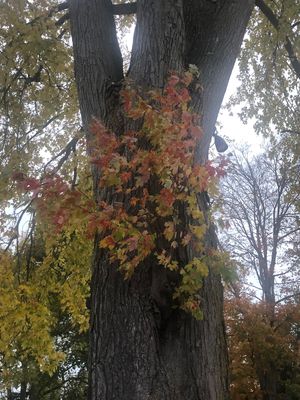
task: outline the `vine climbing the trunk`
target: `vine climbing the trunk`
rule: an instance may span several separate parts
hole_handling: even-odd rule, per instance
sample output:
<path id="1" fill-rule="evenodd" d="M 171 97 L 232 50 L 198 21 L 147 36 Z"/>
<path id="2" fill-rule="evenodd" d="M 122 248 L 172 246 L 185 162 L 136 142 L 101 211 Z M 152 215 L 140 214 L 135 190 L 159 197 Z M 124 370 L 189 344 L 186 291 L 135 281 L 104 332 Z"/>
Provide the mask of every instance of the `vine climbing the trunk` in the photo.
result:
<path id="1" fill-rule="evenodd" d="M 90 133 L 94 136 L 89 144 L 90 162 L 100 168 L 99 188 L 102 193 L 98 204 L 93 203 L 79 192 L 71 188 L 56 175 L 39 180 L 16 175 L 22 188 L 33 191 L 36 208 L 51 222 L 57 231 L 63 230 L 75 215 L 76 220 L 86 225 L 86 232 L 91 237 L 98 231 L 99 245 L 103 252 L 107 252 L 111 263 L 116 263 L 126 279 L 130 278 L 138 266 L 149 256 L 154 255 L 158 264 L 176 274 L 179 282 L 174 289 L 173 297 L 182 309 L 193 314 L 198 319 L 202 318 L 199 294 L 203 279 L 208 275 L 207 259 L 217 254 L 205 245 L 205 237 L 209 222 L 200 209 L 198 203 L 199 193 L 207 191 L 224 172 L 224 163 L 217 166 L 208 161 L 205 165 L 196 164 L 194 160 L 195 148 L 203 133 L 200 124 L 200 117 L 189 110 L 190 97 L 188 87 L 193 80 L 193 71 L 189 70 L 181 75 L 171 74 L 164 90 L 150 90 L 146 93 L 142 93 L 132 85 L 127 84 L 122 93 L 125 114 L 130 119 L 139 121 L 140 129 L 118 136 L 105 127 L 101 122 L 95 119 L 90 126 Z M 178 260 L 177 252 L 178 247 L 186 249 L 186 260 Z M 61 199 L 56 201 L 54 207 L 49 207 L 49 198 L 59 194 Z M 189 253 L 196 255 L 189 259 Z"/>

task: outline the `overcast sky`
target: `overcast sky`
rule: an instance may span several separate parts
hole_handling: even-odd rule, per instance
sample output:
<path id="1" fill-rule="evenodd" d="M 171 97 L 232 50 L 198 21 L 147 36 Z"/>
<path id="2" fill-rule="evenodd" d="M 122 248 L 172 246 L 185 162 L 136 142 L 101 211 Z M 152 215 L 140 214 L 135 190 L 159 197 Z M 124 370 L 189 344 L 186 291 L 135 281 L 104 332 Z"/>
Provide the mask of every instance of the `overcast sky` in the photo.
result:
<path id="1" fill-rule="evenodd" d="M 252 153 L 257 153 L 261 151 L 264 141 L 262 137 L 257 135 L 254 131 L 253 127 L 253 123 L 251 123 L 244 125 L 239 118 L 238 114 L 240 107 L 236 106 L 231 110 L 233 114 L 231 116 L 229 111 L 223 107 L 221 109 L 219 114 L 218 121 L 221 125 L 221 127 L 219 130 L 220 135 L 230 139 L 234 141 L 237 146 L 248 145 Z M 227 103 L 231 95 L 235 94 L 239 85 L 239 82 L 237 78 L 238 72 L 238 67 L 237 62 L 234 68 L 224 97 L 223 104 L 224 106 Z M 227 151 L 230 152 L 230 147 Z"/>

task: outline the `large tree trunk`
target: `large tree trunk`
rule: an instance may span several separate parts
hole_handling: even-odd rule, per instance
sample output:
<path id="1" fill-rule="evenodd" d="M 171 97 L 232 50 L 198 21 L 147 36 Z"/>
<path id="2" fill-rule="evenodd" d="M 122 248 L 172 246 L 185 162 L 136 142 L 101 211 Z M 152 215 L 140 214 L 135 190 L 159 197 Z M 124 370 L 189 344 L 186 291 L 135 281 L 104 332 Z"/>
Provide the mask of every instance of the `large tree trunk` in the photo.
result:
<path id="1" fill-rule="evenodd" d="M 222 307 L 223 303 L 222 283 L 219 276 L 211 273 L 205 281 L 201 295 L 204 321 L 196 321 L 192 316 L 171 307 L 167 310 L 160 309 L 159 324 L 155 303 L 162 292 L 166 280 L 165 272 L 149 260 L 139 267 L 129 282 L 111 265 L 98 247 L 96 237 L 93 266 L 90 335 L 90 375 L 89 400 L 184 400 L 214 400 L 227 398 L 227 359 Z M 133 46 L 129 77 L 142 86 L 163 87 L 169 70 L 181 70 L 192 63 L 200 68 L 203 93 L 193 95 L 194 110 L 202 113 L 205 135 L 198 147 L 197 158 L 199 162 L 207 158 L 208 148 L 218 112 L 227 84 L 253 5 L 253 0 L 139 0 L 137 4 L 137 23 Z M 72 0 L 70 6 L 71 25 L 74 50 L 75 70 L 82 119 L 89 139 L 88 128 L 92 117 L 98 117 L 112 129 L 120 134 L 126 129 L 127 121 L 121 118 L 118 88 L 123 77 L 121 57 L 117 42 L 110 0 Z M 94 168 L 95 197 L 104 196 L 97 187 L 100 171 Z M 208 239 L 213 247 L 217 243 L 211 229 Z M 199 207 L 206 208 L 205 202 L 199 198 Z"/>

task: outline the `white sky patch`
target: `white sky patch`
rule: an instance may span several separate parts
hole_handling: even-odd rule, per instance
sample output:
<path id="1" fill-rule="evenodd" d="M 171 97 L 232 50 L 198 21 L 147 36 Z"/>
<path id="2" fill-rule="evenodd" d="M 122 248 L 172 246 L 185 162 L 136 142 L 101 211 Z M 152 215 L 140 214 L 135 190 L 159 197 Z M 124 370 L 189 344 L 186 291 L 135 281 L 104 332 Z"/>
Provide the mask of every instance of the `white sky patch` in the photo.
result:
<path id="1" fill-rule="evenodd" d="M 226 92 L 223 101 L 223 106 L 220 111 L 218 118 L 219 129 L 218 127 L 219 134 L 227 140 L 229 139 L 229 147 L 228 152 L 235 149 L 230 149 L 230 143 L 232 140 L 232 145 L 240 147 L 245 146 L 249 147 L 250 152 L 254 154 L 262 151 L 265 142 L 262 136 L 258 136 L 255 132 L 253 127 L 253 123 L 243 124 L 238 114 L 241 108 L 241 106 L 232 107 L 231 111 L 230 111 L 224 107 L 227 103 L 231 96 L 235 94 L 241 82 L 237 79 L 238 73 L 238 62 L 236 62 L 230 78 Z"/>

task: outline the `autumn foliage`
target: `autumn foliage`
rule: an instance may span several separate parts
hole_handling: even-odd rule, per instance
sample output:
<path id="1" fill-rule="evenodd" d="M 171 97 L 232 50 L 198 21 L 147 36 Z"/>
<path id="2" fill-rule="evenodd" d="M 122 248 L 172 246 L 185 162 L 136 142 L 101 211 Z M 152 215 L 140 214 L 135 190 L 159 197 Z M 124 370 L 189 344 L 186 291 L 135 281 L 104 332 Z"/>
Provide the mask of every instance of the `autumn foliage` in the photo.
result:
<path id="1" fill-rule="evenodd" d="M 198 205 L 198 194 L 207 191 L 224 172 L 224 163 L 217 166 L 208 161 L 205 165 L 194 164 L 195 147 L 202 136 L 200 117 L 189 110 L 190 97 L 188 87 L 193 79 L 193 73 L 189 71 L 180 76 L 172 74 L 164 90 L 154 90 L 142 94 L 129 83 L 122 93 L 125 114 L 140 128 L 118 136 L 96 119 L 90 125 L 89 155 L 91 164 L 100 170 L 99 186 L 103 191 L 96 203 L 83 193 L 67 184 L 57 175 L 49 174 L 39 179 L 25 177 L 17 173 L 15 177 L 21 189 L 32 192 L 33 202 L 41 217 L 55 233 L 62 231 L 69 222 L 75 218 L 85 229 L 85 234 L 92 239 L 97 232 L 100 248 L 108 252 L 111 263 L 116 263 L 126 279 L 130 278 L 136 269 L 150 254 L 156 257 L 157 263 L 170 270 L 178 272 L 181 277 L 181 282 L 174 292 L 174 298 L 179 299 L 180 307 L 200 319 L 201 315 L 198 293 L 202 285 L 202 280 L 208 273 L 207 259 L 217 254 L 205 248 L 204 239 L 208 223 Z M 194 254 L 199 254 L 184 265 L 179 265 L 176 259 L 176 248 L 190 246 Z"/>
<path id="2" fill-rule="evenodd" d="M 300 373 L 299 354 L 300 334 L 299 279 L 299 219 L 296 207 L 299 200 L 299 194 L 294 189 L 294 165 L 277 154 L 269 158 L 265 153 L 250 159 L 240 153 L 234 157 L 228 179 L 223 182 L 224 209 L 223 214 L 229 225 L 224 235 L 223 246 L 230 251 L 237 267 L 238 279 L 228 284 L 225 299 L 225 316 L 227 324 L 230 362 L 231 392 L 232 400 L 300 400 Z"/>
<path id="3" fill-rule="evenodd" d="M 266 303 L 254 303 L 244 295 L 239 298 L 226 299 L 225 316 L 227 324 L 230 361 L 231 395 L 232 400 L 246 400 L 285 399 L 294 400 L 299 399 L 300 387 L 299 346 L 300 342 L 299 304 L 291 301 L 277 307 L 274 315 L 270 317 L 270 309 Z"/>

